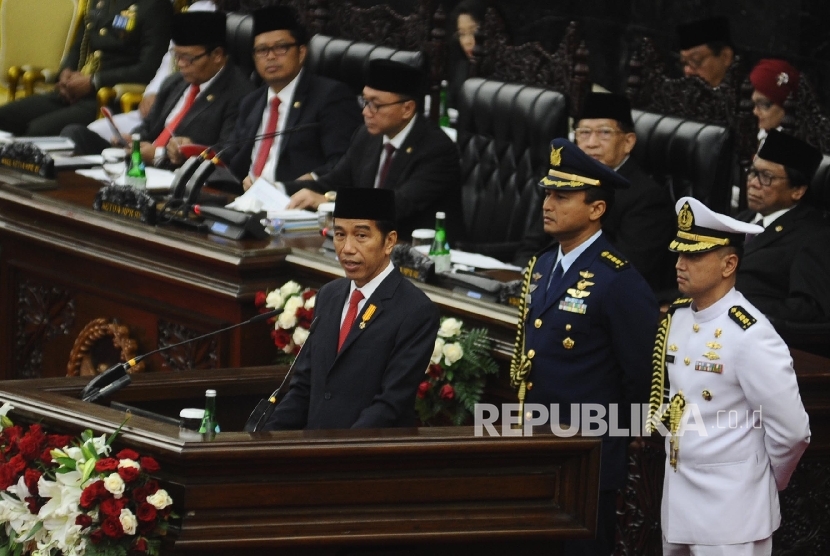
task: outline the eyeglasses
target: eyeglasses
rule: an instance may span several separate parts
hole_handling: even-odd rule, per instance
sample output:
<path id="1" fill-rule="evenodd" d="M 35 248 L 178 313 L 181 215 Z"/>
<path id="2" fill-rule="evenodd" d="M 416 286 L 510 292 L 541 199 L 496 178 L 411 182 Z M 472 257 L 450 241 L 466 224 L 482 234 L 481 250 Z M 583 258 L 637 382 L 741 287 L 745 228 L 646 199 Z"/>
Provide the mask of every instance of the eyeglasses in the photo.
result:
<path id="1" fill-rule="evenodd" d="M 401 104 L 409 101 L 409 99 L 403 99 L 396 101 L 388 103 L 383 104 L 379 104 L 374 101 L 368 100 L 361 96 L 358 100 L 361 109 L 368 108 L 370 114 L 375 115 L 381 108 L 398 104 Z"/>
<path id="2" fill-rule="evenodd" d="M 594 129 L 590 128 L 576 128 L 574 131 L 575 138 L 579 141 L 588 141 L 592 135 L 596 134 L 600 141 L 605 142 L 610 141 L 615 134 L 624 133 L 621 131 L 612 129 L 612 128 L 603 127 L 603 128 Z"/>
<path id="3" fill-rule="evenodd" d="M 774 180 L 783 180 L 788 178 L 785 176 L 776 176 L 766 171 L 759 171 L 756 167 L 751 167 L 746 170 L 747 183 L 753 179 L 757 179 L 760 185 L 764 187 L 769 187 Z"/>
<path id="4" fill-rule="evenodd" d="M 267 58 L 269 54 L 273 54 L 277 57 L 285 56 L 289 51 L 292 48 L 298 45 L 298 43 L 289 43 L 277 44 L 269 46 L 264 45 L 258 46 L 253 49 L 253 54 L 255 58 L 263 59 Z"/>
<path id="5" fill-rule="evenodd" d="M 688 67 L 694 70 L 700 69 L 707 59 L 714 55 L 711 53 L 706 53 L 696 57 L 686 58 L 680 57 L 679 64 L 681 69 Z"/>
<path id="6" fill-rule="evenodd" d="M 208 55 L 210 53 L 206 51 L 199 55 L 195 55 L 179 54 L 174 51 L 170 51 L 171 54 L 174 60 L 178 65 L 185 66 L 189 66 L 198 60 Z"/>

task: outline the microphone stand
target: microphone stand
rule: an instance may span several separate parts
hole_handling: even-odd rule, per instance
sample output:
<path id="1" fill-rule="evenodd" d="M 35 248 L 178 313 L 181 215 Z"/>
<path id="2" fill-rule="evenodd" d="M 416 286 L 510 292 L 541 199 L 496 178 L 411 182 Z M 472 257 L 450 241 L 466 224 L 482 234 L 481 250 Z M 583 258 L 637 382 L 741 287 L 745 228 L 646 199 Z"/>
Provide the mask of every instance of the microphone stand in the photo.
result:
<path id="1" fill-rule="evenodd" d="M 280 314 L 284 310 L 280 308 L 269 312 L 257 315 L 245 321 L 183 341 L 154 350 L 113 366 L 91 380 L 80 394 L 83 402 L 94 402 L 131 384 L 131 377 L 128 371 L 147 357 L 170 349 L 228 331 L 244 325 L 267 320 Z"/>

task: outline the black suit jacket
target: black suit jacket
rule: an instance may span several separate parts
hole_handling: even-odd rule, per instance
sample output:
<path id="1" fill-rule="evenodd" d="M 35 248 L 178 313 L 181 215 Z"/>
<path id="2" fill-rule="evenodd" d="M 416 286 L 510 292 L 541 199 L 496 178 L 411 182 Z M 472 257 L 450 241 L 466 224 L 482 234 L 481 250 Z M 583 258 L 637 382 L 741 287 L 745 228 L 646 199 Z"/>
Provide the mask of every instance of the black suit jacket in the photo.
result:
<path id="1" fill-rule="evenodd" d="M 801 203 L 777 219 L 762 233 L 746 242 L 743 256 L 738 270 L 736 288 L 770 319 L 797 322 L 826 322 L 830 319 L 830 227 L 817 209 Z M 742 221 L 751 222 L 757 213 L 746 210 L 736 217 Z"/>
<path id="2" fill-rule="evenodd" d="M 319 176 L 328 173 L 347 150 L 355 129 L 363 123 L 356 97 L 346 85 L 335 80 L 312 74 L 305 69 L 300 76 L 287 117 L 285 130 L 306 124 L 319 123 L 319 127 L 286 134 L 282 137 L 275 179 L 282 182 L 294 180 L 307 173 L 314 172 Z M 242 100 L 239 116 L 230 145 L 223 158 L 237 177 L 243 179 L 247 176 L 252 162 L 253 140 L 260 127 L 267 100 L 268 85 L 249 94 Z"/>
<path id="3" fill-rule="evenodd" d="M 602 221 L 602 229 L 607 238 L 634 266 L 655 292 L 673 285 L 673 258 L 667 248 L 675 232 L 675 211 L 668 190 L 661 187 L 630 158 L 617 171 L 632 183 L 629 189 L 616 190 L 614 203 Z M 544 232 L 541 212 L 536 218 L 532 231 L 526 236 L 514 261 L 519 266 L 526 265 L 531 256 L 544 248 L 552 242 L 552 238 Z"/>
<path id="4" fill-rule="evenodd" d="M 230 138 L 238 115 L 240 100 L 253 89 L 253 85 L 237 67 L 229 61 L 206 90 L 200 92 L 193 105 L 175 129 L 174 135 L 190 138 L 194 143 L 219 147 Z M 151 110 L 134 132 L 140 134 L 142 141 L 154 141 L 162 132 L 165 126 L 165 121 L 189 85 L 178 72 L 168 77 L 161 86 Z"/>
<path id="5" fill-rule="evenodd" d="M 415 426 L 415 395 L 430 360 L 439 326 L 438 308 L 423 293 L 394 269 L 366 301 L 341 349 L 337 351 L 341 315 L 351 284 L 349 279 L 339 279 L 325 285 L 318 293 L 315 305 L 316 325 L 296 361 L 290 389 L 265 426 L 265 430 L 308 429 L 380 428 Z M 364 328 L 359 327 L 368 308 L 373 305 L 376 309 Z"/>
<path id="6" fill-rule="evenodd" d="M 422 228 L 435 228 L 435 212 L 445 211 L 448 238 L 451 243 L 464 237 L 461 208 L 460 177 L 460 158 L 457 147 L 438 126 L 419 115 L 406 139 L 395 154 L 384 186 L 395 191 L 399 238 L 408 239 L 413 229 Z M 356 133 L 347 152 L 331 172 L 314 182 L 302 181 L 286 183 L 286 188 L 291 195 L 302 188 L 311 188 L 321 193 L 347 187 L 373 188 L 378 169 L 383 143 L 383 135 L 371 135 L 363 125 Z"/>

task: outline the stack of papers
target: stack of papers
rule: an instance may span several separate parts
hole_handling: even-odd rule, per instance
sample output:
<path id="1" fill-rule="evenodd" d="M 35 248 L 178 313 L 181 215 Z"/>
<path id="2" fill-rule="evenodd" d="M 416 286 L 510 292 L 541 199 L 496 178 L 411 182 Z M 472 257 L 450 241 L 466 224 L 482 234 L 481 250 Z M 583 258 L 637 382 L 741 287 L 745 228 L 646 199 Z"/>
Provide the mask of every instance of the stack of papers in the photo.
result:
<path id="1" fill-rule="evenodd" d="M 251 187 L 242 195 L 226 206 L 226 208 L 243 212 L 254 213 L 266 211 L 269 219 L 280 219 L 284 221 L 283 230 L 288 231 L 313 231 L 318 229 L 318 222 L 316 213 L 305 210 L 285 209 L 291 200 L 286 193 L 265 180 L 261 178 L 255 181 Z"/>
<path id="2" fill-rule="evenodd" d="M 147 190 L 151 192 L 162 192 L 169 191 L 173 181 L 174 173 L 169 171 L 152 167 L 145 168 L 147 179 Z M 75 170 L 78 174 L 98 180 L 109 184 L 109 179 L 102 168 L 93 168 L 95 169 Z M 116 185 L 125 185 L 125 176 L 122 174 L 116 181 Z"/>

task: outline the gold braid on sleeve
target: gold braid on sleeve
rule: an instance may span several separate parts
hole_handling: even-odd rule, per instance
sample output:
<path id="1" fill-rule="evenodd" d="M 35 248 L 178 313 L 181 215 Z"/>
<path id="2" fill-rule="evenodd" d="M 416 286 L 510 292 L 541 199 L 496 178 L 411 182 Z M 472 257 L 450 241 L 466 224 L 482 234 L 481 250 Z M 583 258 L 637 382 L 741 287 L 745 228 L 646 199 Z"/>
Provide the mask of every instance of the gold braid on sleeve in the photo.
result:
<path id="1" fill-rule="evenodd" d="M 84 19 L 84 33 L 82 37 L 78 65 L 78 71 L 85 75 L 90 76 L 94 75 L 100 68 L 101 51 L 90 52 L 90 42 L 93 26 L 91 12 L 88 7 Z"/>
<path id="2" fill-rule="evenodd" d="M 537 258 L 534 256 L 529 262 L 525 270 L 519 303 L 519 317 L 513 355 L 510 366 L 510 376 L 511 386 L 519 389 L 519 401 L 523 404 L 525 392 L 525 379 L 531 368 L 531 362 L 527 357 L 525 353 L 525 323 L 527 316 L 529 291 L 531 278 Z"/>
<path id="3" fill-rule="evenodd" d="M 668 312 L 662 320 L 658 328 L 653 353 L 653 375 L 649 400 L 649 411 L 645 429 L 650 434 L 656 429 L 657 423 L 665 419 L 665 410 L 668 406 L 668 393 L 665 389 L 666 359 L 666 354 L 669 332 L 672 318 L 672 314 Z"/>

